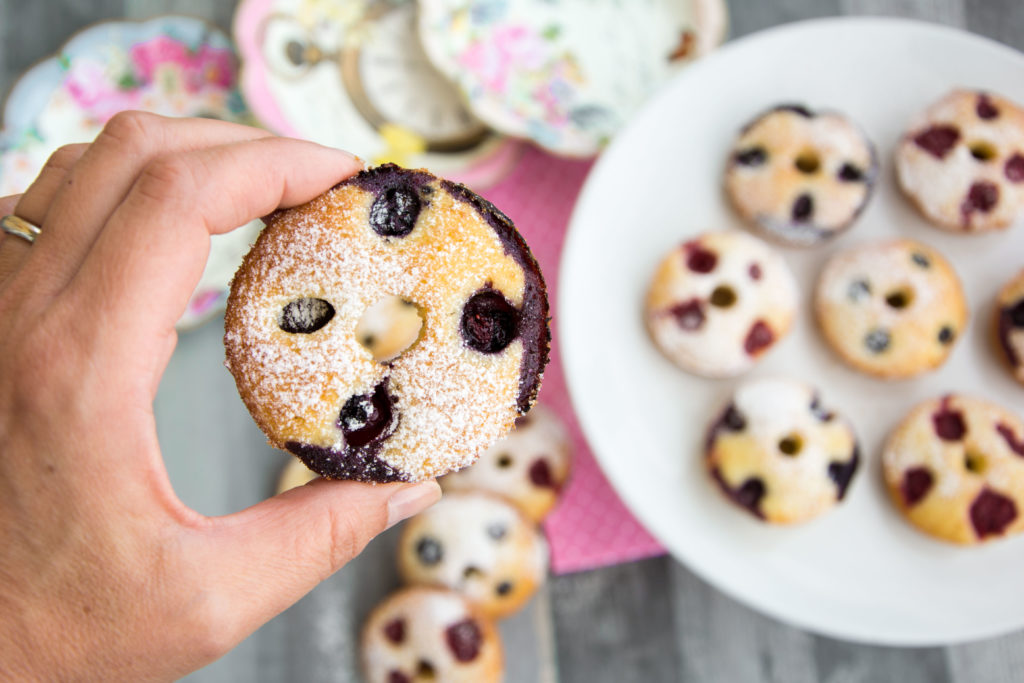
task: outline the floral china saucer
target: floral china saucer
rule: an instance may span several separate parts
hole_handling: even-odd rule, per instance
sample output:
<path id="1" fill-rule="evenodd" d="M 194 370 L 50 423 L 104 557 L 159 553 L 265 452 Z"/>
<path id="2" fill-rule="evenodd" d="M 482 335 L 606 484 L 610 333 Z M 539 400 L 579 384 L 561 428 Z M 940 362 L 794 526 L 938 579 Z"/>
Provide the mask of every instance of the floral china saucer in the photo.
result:
<path id="1" fill-rule="evenodd" d="M 139 109 L 170 116 L 201 116 L 251 124 L 252 120 L 236 87 L 236 60 L 228 37 L 204 21 L 187 17 L 165 16 L 142 22 L 110 22 L 93 25 L 74 35 L 56 54 L 33 67 L 18 79 L 5 102 L 0 140 L 0 196 L 22 192 L 30 185 L 51 153 L 64 144 L 93 141 L 108 120 L 120 110 Z M 226 300 L 229 280 L 263 224 L 256 220 L 230 233 L 213 237 L 206 269 L 178 324 L 179 330 L 197 326 L 221 310 Z"/>
<path id="2" fill-rule="evenodd" d="M 514 136 L 530 139 L 556 154 L 585 158 L 597 154 L 640 106 L 683 64 L 712 50 L 724 40 L 728 16 L 723 0 L 445 0 L 420 0 L 419 34 L 427 54 L 435 66 L 459 87 L 473 113 L 495 129 Z"/>
<path id="3" fill-rule="evenodd" d="M 467 110 L 457 89 L 437 72 L 425 56 L 416 33 L 416 3 L 411 0 L 242 0 L 235 13 L 234 32 L 242 61 L 241 87 L 256 116 L 269 128 L 281 134 L 307 138 L 323 144 L 347 149 L 375 164 L 391 161 L 406 166 L 422 166 L 480 189 L 499 180 L 517 162 L 522 144 L 495 133 Z"/>

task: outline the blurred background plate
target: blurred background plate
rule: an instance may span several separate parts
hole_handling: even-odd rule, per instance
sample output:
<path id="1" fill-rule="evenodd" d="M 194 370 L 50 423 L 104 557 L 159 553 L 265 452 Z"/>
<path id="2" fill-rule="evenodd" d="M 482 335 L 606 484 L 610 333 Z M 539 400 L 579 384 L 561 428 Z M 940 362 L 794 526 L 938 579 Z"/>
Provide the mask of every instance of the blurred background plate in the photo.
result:
<path id="1" fill-rule="evenodd" d="M 582 425 L 606 475 L 633 512 L 669 551 L 706 580 L 755 608 L 801 627 L 850 640 L 909 645 L 951 643 L 1003 633 L 1024 626 L 1024 536 L 970 548 L 955 547 L 927 538 L 905 522 L 890 503 L 881 482 L 879 451 L 886 433 L 916 401 L 954 390 L 990 398 L 1021 414 L 1024 392 L 1000 365 L 991 341 L 992 300 L 1002 282 L 1020 269 L 1024 252 L 1024 225 L 1000 234 L 966 237 L 939 231 L 921 220 L 896 188 L 890 155 L 912 116 L 956 85 L 988 89 L 1024 103 L 1024 55 L 961 31 L 901 20 L 839 19 L 789 25 L 737 41 L 682 72 L 615 140 L 588 178 L 574 214 L 562 262 L 559 329 L 569 387 Z M 756 113 L 779 102 L 803 102 L 813 108 L 837 108 L 862 124 L 879 149 L 883 165 L 875 197 L 855 227 L 824 248 L 810 251 L 782 250 L 801 286 L 801 317 L 794 330 L 752 374 L 792 374 L 822 388 L 824 400 L 853 419 L 866 459 L 843 504 L 817 521 L 798 528 L 771 528 L 732 507 L 711 483 L 701 463 L 704 429 L 738 382 L 697 379 L 674 368 L 649 342 L 642 320 L 643 297 L 655 264 L 670 247 L 703 230 L 741 226 L 722 196 L 722 175 L 730 144 L 740 127 Z M 839 363 L 815 331 L 809 302 L 815 277 L 829 254 L 862 241 L 900 235 L 936 246 L 950 258 L 964 282 L 973 318 L 946 366 L 912 381 L 886 383 L 855 373 Z"/>
<path id="2" fill-rule="evenodd" d="M 594 156 L 649 97 L 680 67 L 714 48 L 725 38 L 726 12 L 724 0 L 592 0 L 420 0 L 419 31 L 424 48 L 434 65 L 460 88 L 472 111 L 495 129 L 530 140 L 557 154 L 581 157 Z"/>
<path id="3" fill-rule="evenodd" d="M 111 117 L 119 111 L 135 109 L 171 116 L 198 116 L 251 124 L 251 118 L 236 87 L 236 60 L 230 40 L 224 33 L 202 20 L 179 16 L 163 16 L 140 22 L 123 21 L 95 24 L 76 34 L 53 56 L 30 68 L 13 86 L 3 108 L 3 127 L 0 131 L 0 196 L 24 192 L 42 168 L 50 154 L 62 145 L 92 141 Z M 231 233 L 211 237 L 211 251 L 205 272 L 177 326 L 184 330 L 202 323 L 224 308 L 229 280 L 263 224 L 254 221 Z"/>
<path id="4" fill-rule="evenodd" d="M 426 166 L 435 172 L 464 182 L 478 189 L 492 185 L 505 175 L 518 159 L 522 144 L 495 133 L 467 110 L 456 89 L 428 62 L 415 31 L 416 4 L 411 0 L 242 0 L 235 12 L 234 33 L 243 63 L 242 88 L 255 113 L 267 127 L 279 133 L 346 149 L 375 164 L 389 161 L 412 167 Z"/>

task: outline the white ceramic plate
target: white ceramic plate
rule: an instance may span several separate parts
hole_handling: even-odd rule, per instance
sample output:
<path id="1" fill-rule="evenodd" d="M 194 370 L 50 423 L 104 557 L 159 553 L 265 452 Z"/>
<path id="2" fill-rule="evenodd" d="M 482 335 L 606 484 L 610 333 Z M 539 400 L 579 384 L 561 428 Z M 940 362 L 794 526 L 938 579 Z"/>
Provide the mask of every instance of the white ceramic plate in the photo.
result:
<path id="1" fill-rule="evenodd" d="M 614 142 L 590 175 L 574 214 L 562 262 L 559 330 L 569 385 L 582 425 L 608 478 L 630 508 L 671 553 L 712 584 L 761 611 L 804 628 L 852 640 L 908 645 L 950 643 L 994 635 L 1024 626 L 1024 536 L 965 549 L 929 539 L 905 522 L 888 500 L 881 481 L 879 452 L 886 433 L 916 401 L 952 390 L 984 396 L 1024 413 L 1024 390 L 999 366 L 989 336 L 994 296 L 1002 282 L 1024 266 L 1024 224 L 996 236 L 957 236 L 927 226 L 896 189 L 890 154 L 911 116 L 956 85 L 990 89 L 1024 103 L 1024 56 L 988 40 L 933 25 L 884 19 L 842 19 L 810 22 L 778 28 L 732 43 L 679 74 Z M 702 467 L 702 442 L 706 426 L 737 382 L 703 380 L 682 373 L 660 356 L 646 335 L 641 314 L 644 293 L 655 264 L 669 248 L 696 232 L 742 225 L 723 199 L 721 179 L 728 148 L 739 127 L 761 109 L 785 101 L 839 109 L 861 123 L 878 146 L 883 166 L 876 193 L 857 226 L 826 247 L 810 251 L 783 250 L 801 285 L 801 318 L 793 331 L 752 374 L 790 374 L 821 387 L 825 400 L 846 413 L 857 427 L 866 458 L 843 504 L 826 516 L 800 528 L 772 528 L 731 506 L 712 485 Z M 897 234 L 938 246 L 952 261 L 964 282 L 973 320 L 943 369 L 915 380 L 888 383 L 860 375 L 840 364 L 816 333 L 810 307 L 813 281 L 825 259 L 839 248 Z"/>

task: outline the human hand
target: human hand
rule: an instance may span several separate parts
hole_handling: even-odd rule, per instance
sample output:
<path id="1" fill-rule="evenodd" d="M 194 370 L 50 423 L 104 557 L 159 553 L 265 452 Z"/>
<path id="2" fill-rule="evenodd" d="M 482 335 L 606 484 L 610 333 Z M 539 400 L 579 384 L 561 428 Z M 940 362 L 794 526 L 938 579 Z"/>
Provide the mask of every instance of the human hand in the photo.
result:
<path id="1" fill-rule="evenodd" d="M 434 503 L 440 495 L 436 483 L 375 485 L 318 480 L 226 517 L 207 518 L 186 507 L 172 491 L 157 441 L 152 405 L 157 386 L 177 340 L 174 327 L 203 271 L 211 233 L 222 233 L 275 209 L 304 203 L 362 167 L 350 154 L 220 121 L 171 119 L 134 112 L 115 116 L 93 144 L 61 148 L 24 195 L 0 199 L 0 215 L 14 214 L 42 228 L 34 244 L 6 234 L 0 242 L 0 610 L 0 679 L 174 679 L 219 657 L 355 556 L 376 533 Z"/>

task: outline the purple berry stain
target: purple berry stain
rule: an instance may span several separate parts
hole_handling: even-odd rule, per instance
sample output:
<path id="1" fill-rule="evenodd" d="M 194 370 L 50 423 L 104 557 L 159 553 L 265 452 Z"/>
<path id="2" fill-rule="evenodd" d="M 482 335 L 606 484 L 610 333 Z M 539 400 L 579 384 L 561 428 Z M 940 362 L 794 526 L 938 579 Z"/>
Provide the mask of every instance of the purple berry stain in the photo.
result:
<path id="1" fill-rule="evenodd" d="M 748 271 L 750 278 L 755 281 L 760 281 L 763 275 L 762 268 L 758 263 L 755 262 L 750 264 Z"/>
<path id="2" fill-rule="evenodd" d="M 997 432 L 1001 435 L 1013 452 L 1020 456 L 1024 457 L 1024 438 L 1018 438 L 1013 429 L 1004 423 L 998 423 L 996 427 Z"/>
<path id="3" fill-rule="evenodd" d="M 700 329 L 703 325 L 706 318 L 703 305 L 699 300 L 695 299 L 690 301 L 679 303 L 672 307 L 669 311 L 681 328 L 687 331 L 695 331 Z"/>
<path id="4" fill-rule="evenodd" d="M 483 641 L 482 633 L 477 623 L 472 619 L 467 619 L 449 626 L 445 631 L 446 641 L 448 646 L 456 660 L 463 663 L 473 661 L 479 654 Z"/>
<path id="5" fill-rule="evenodd" d="M 999 111 L 992 102 L 990 98 L 985 94 L 980 94 L 977 101 L 976 108 L 976 112 L 979 118 L 986 120 L 997 118 L 999 115 Z"/>
<path id="6" fill-rule="evenodd" d="M 751 327 L 744 341 L 744 349 L 749 355 L 754 356 L 759 354 L 772 345 L 775 340 L 775 335 L 764 321 L 758 320 Z"/>
<path id="7" fill-rule="evenodd" d="M 959 140 L 960 134 L 957 128 L 947 125 L 937 125 L 929 128 L 919 133 L 913 138 L 915 143 L 920 147 L 935 157 L 940 159 L 944 158 Z"/>
<path id="8" fill-rule="evenodd" d="M 686 253 L 686 264 L 689 269 L 694 272 L 705 274 L 712 272 L 716 266 L 718 258 L 716 254 L 710 250 L 706 249 L 696 242 L 690 242 L 685 245 Z"/>
<path id="9" fill-rule="evenodd" d="M 967 427 L 961 412 L 954 410 L 949 407 L 949 401 L 948 397 L 943 400 L 939 411 L 933 414 L 932 418 L 935 431 L 939 438 L 945 441 L 953 442 L 962 440 L 967 432 Z"/>
<path id="10" fill-rule="evenodd" d="M 966 197 L 961 205 L 961 212 L 965 217 L 974 212 L 989 213 L 999 201 L 999 189 L 994 183 L 987 181 L 977 181 L 970 188 Z"/>
<path id="11" fill-rule="evenodd" d="M 900 488 L 901 494 L 906 505 L 911 506 L 915 505 L 921 501 L 928 493 L 931 489 L 934 483 L 934 477 L 930 471 L 923 467 L 914 467 L 905 472 Z"/>
<path id="12" fill-rule="evenodd" d="M 548 462 L 543 458 L 538 458 L 529 466 L 528 475 L 531 483 L 540 488 L 546 488 L 556 490 L 558 488 Z"/>
<path id="13" fill-rule="evenodd" d="M 1005 530 L 1017 517 L 1016 504 L 1009 498 L 986 488 L 981 491 L 971 506 L 969 512 L 972 525 L 978 537 L 983 538 L 1002 534 Z"/>
<path id="14" fill-rule="evenodd" d="M 400 644 L 404 641 L 406 631 L 405 620 L 401 618 L 396 618 L 385 625 L 383 630 L 386 638 L 391 642 L 395 644 Z"/>
<path id="15" fill-rule="evenodd" d="M 1006 162 L 1004 168 L 1004 173 L 1008 180 L 1015 183 L 1024 182 L 1024 156 L 1019 153 L 1014 153 Z"/>
<path id="16" fill-rule="evenodd" d="M 733 502 L 747 510 L 760 519 L 765 518 L 761 509 L 761 502 L 766 492 L 765 484 L 760 478 L 756 477 L 747 478 L 738 488 L 733 488 L 726 482 L 718 468 L 714 468 L 711 473 L 723 491 Z"/>

